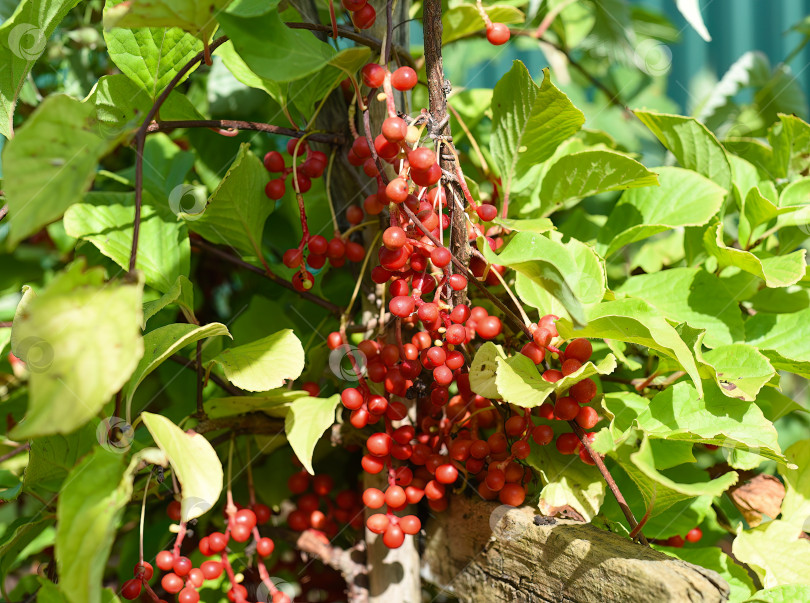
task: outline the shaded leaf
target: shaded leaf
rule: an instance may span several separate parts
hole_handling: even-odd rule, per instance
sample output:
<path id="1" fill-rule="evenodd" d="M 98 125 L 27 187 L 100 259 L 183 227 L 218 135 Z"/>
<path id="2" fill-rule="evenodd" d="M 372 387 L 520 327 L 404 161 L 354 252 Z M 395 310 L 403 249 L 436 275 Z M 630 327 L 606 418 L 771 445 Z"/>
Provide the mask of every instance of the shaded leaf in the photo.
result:
<path id="1" fill-rule="evenodd" d="M 335 420 L 335 410 L 340 403 L 340 395 L 336 394 L 328 398 L 302 397 L 292 402 L 285 420 L 285 430 L 287 439 L 300 462 L 309 473 L 314 474 L 312 466 L 312 455 L 318 441 L 327 429 L 331 427 Z"/>
<path id="2" fill-rule="evenodd" d="M 225 349 L 212 360 L 222 366 L 229 381 L 247 391 L 266 391 L 282 386 L 285 381 L 298 378 L 303 371 L 305 363 L 304 351 L 300 341 L 291 329 L 286 329 L 247 344 Z"/>

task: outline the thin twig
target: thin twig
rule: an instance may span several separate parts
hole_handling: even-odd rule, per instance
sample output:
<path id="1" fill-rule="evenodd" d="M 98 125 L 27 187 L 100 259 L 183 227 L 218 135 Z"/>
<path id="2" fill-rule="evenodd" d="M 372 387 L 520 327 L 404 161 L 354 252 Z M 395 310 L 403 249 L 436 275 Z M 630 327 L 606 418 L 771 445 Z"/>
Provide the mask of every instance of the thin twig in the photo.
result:
<path id="1" fill-rule="evenodd" d="M 0 221 L 4 219 L 8 213 L 8 204 L 6 204 L 1 207 L 0 208 Z"/>
<path id="2" fill-rule="evenodd" d="M 135 271 L 140 228 L 143 185 L 143 159 L 145 140 L 148 129 L 162 105 L 173 90 L 182 80 L 194 66 L 206 60 L 207 56 L 227 40 L 227 36 L 222 36 L 210 44 L 207 48 L 196 55 L 179 70 L 153 104 L 136 134 L 135 195 L 135 213 L 133 225 L 133 238 L 129 262 L 129 274 Z"/>
<path id="3" fill-rule="evenodd" d="M 264 270 L 246 262 L 235 256 L 199 239 L 192 239 L 192 246 L 216 256 L 235 265 L 263 276 L 276 283 L 296 293 L 303 298 L 316 304 L 326 309 L 330 312 L 336 315 L 340 315 L 342 311 L 338 306 L 307 291 L 299 291 L 294 288 L 292 283 L 272 273 Z"/>
<path id="4" fill-rule="evenodd" d="M 20 445 L 8 452 L 0 456 L 0 463 L 10 459 L 22 452 L 28 450 L 30 447 L 30 442 Z"/>
<path id="5" fill-rule="evenodd" d="M 211 373 L 209 377 L 215 384 L 232 396 L 242 396 L 246 394 L 232 385 L 214 373 Z M 174 362 L 192 370 L 196 370 L 196 362 L 192 360 L 179 355 L 180 354 L 174 354 L 168 357 Z"/>
<path id="6" fill-rule="evenodd" d="M 174 120 L 153 122 L 147 127 L 147 133 L 164 132 L 185 128 L 206 128 L 230 130 L 237 130 L 258 131 L 286 136 L 293 138 L 300 138 L 306 135 L 309 140 L 341 146 L 346 143 L 345 137 L 338 133 L 308 133 L 302 130 L 292 129 L 265 123 L 237 120 Z"/>

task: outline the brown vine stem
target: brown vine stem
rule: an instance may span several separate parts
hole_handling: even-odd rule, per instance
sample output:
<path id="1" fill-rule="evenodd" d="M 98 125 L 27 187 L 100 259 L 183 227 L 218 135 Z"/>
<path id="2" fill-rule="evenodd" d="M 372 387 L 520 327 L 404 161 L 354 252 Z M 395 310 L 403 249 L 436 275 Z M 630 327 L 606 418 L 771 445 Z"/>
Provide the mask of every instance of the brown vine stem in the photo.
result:
<path id="1" fill-rule="evenodd" d="M 133 225 L 133 239 L 129 262 L 129 273 L 131 274 L 135 271 L 140 228 L 140 224 L 142 201 L 144 148 L 147 131 L 162 105 L 173 90 L 182 80 L 194 66 L 204 61 L 208 52 L 212 52 L 228 39 L 225 35 L 216 40 L 207 48 L 196 55 L 179 70 L 153 104 L 135 135 L 136 145 L 135 186 L 135 213 Z"/>
<path id="2" fill-rule="evenodd" d="M 9 207 L 8 209 L 8 204 L 6 204 L 1 207 L 0 208 L 0 220 L 4 219 L 8 213 Z"/>
<path id="3" fill-rule="evenodd" d="M 330 312 L 338 316 L 343 312 L 341 308 L 334 304 L 307 291 L 298 291 L 293 287 L 292 283 L 272 273 L 252 265 L 231 254 L 220 249 L 200 239 L 193 239 L 191 246 L 211 254 L 242 268 L 263 276 L 268 279 L 294 292 L 304 299 L 312 302 L 326 309 Z"/>
<path id="4" fill-rule="evenodd" d="M 370 48 L 383 54 L 383 42 L 372 37 L 361 35 L 348 28 L 339 26 L 337 29 L 339 36 Z M 287 22 L 286 25 L 293 29 L 303 29 L 320 32 L 331 33 L 333 27 L 326 25 L 302 22 Z M 415 62 L 408 52 L 408 51 L 397 46 L 392 46 L 392 50 L 398 62 L 416 68 Z"/>
<path id="5" fill-rule="evenodd" d="M 6 453 L 0 456 L 0 463 L 10 459 L 22 452 L 27 451 L 30 447 L 30 442 L 18 446 Z"/>
<path id="6" fill-rule="evenodd" d="M 592 448 L 582 428 L 574 421 L 568 421 L 570 426 L 579 439 L 581 443 L 591 457 L 618 503 L 632 530 L 637 531 L 637 535 L 641 543 L 648 546 L 648 541 L 641 531 L 636 529 L 639 525 L 616 483 L 603 461 L 601 456 Z"/>
<path id="7" fill-rule="evenodd" d="M 525 334 L 530 339 L 532 336 L 531 332 L 523 322 L 520 317 L 513 312 L 499 299 L 490 292 L 469 270 L 453 253 L 452 255 L 452 262 L 458 269 L 460 274 L 464 275 L 468 282 L 473 284 L 491 301 L 496 305 L 513 324 L 519 330 Z M 441 246 L 441 244 L 431 233 L 411 210 L 403 204 L 400 207 L 409 217 L 413 222 L 431 241 L 435 246 Z"/>
<path id="8" fill-rule="evenodd" d="M 292 129 L 265 123 L 236 120 L 177 120 L 173 121 L 163 121 L 150 123 L 146 133 L 165 132 L 183 128 L 208 128 L 230 130 L 241 130 L 258 131 L 286 136 L 293 138 L 300 138 L 306 135 L 309 140 L 340 146 L 346 142 L 343 135 L 336 133 L 308 133 L 302 130 Z"/>
<path id="9" fill-rule="evenodd" d="M 340 572 L 344 578 L 347 586 L 349 599 L 353 603 L 366 603 L 368 599 L 368 591 L 365 584 L 367 580 L 367 568 L 364 562 L 364 552 L 361 545 L 345 550 L 322 541 L 313 530 L 306 530 L 297 537 L 296 548 L 305 553 L 318 558 L 326 565 Z"/>

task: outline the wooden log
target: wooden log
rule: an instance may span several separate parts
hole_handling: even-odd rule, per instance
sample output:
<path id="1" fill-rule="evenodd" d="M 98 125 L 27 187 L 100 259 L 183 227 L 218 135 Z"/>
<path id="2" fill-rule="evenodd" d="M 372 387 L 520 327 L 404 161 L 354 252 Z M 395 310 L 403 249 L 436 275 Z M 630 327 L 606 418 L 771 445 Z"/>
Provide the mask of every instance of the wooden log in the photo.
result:
<path id="1" fill-rule="evenodd" d="M 466 603 L 603 602 L 663 603 L 671 601 L 716 602 L 728 600 L 729 586 L 716 572 L 689 564 L 635 543 L 625 537 L 579 522 L 535 516 L 535 510 L 527 507 L 516 508 L 455 495 L 447 511 L 433 517 L 427 524 L 427 538 L 422 567 L 422 577 Z"/>

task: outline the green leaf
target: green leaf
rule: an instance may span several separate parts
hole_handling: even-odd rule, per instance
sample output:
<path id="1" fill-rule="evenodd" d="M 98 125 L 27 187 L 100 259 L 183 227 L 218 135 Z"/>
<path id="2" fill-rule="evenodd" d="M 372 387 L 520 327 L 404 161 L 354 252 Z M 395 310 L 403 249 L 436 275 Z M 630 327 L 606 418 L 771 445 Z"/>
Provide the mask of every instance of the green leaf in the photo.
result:
<path id="1" fill-rule="evenodd" d="M 598 513 L 605 496 L 605 482 L 598 470 L 594 467 L 578 461 L 571 463 L 571 457 L 562 455 L 552 446 L 532 446 L 527 462 L 539 472 L 543 487 L 540 493 L 540 512 L 547 513 L 552 509 L 563 507 L 567 505 L 573 508 L 589 522 Z"/>
<path id="2" fill-rule="evenodd" d="M 509 198 L 516 182 L 529 172 L 532 167 L 550 158 L 560 144 L 579 130 L 584 122 L 584 115 L 571 102 L 566 95 L 556 88 L 551 82 L 548 69 L 544 69 L 544 78 L 540 87 L 536 85 L 523 63 L 515 61 L 511 70 L 500 79 L 493 92 L 492 107 L 492 132 L 490 144 L 494 165 L 502 179 L 503 198 Z"/>
<path id="3" fill-rule="evenodd" d="M 42 577 L 40 577 L 40 581 L 41 587 L 37 593 L 37 599 L 38 603 L 68 603 L 68 600 L 64 596 L 57 585 Z"/>
<path id="4" fill-rule="evenodd" d="M 123 511 L 132 494 L 132 479 L 125 463 L 122 455 L 110 452 L 102 448 L 97 448 L 74 468 L 59 496 L 57 506 L 56 560 L 60 578 L 59 582 L 60 590 L 71 603 L 102 603 L 102 581 L 117 529 L 121 522 Z"/>
<path id="5" fill-rule="evenodd" d="M 781 470 L 785 485 L 786 492 L 782 504 L 782 509 L 781 519 L 793 525 L 796 529 L 804 531 L 810 528 L 810 440 L 801 440 L 788 448 L 785 452 L 785 456 L 793 466 Z"/>
<path id="6" fill-rule="evenodd" d="M 279 387 L 287 380 L 294 380 L 300 376 L 305 366 L 305 356 L 302 344 L 291 329 L 286 329 L 247 344 L 223 350 L 213 361 L 221 365 L 224 369 L 226 378 L 238 387 L 247 391 L 265 391 Z"/>
<path id="7" fill-rule="evenodd" d="M 810 307 L 799 312 L 780 314 L 775 314 L 760 312 L 746 321 L 746 342 L 758 348 L 771 362 L 774 367 L 780 370 L 786 370 L 810 378 L 810 332 L 808 328 L 810 317 Z"/>
<path id="8" fill-rule="evenodd" d="M 759 391 L 756 401 L 757 405 L 760 407 L 764 415 L 769 421 L 774 422 L 792 412 L 810 412 L 810 411 L 779 391 L 774 387 L 766 387 Z"/>
<path id="9" fill-rule="evenodd" d="M 573 239 L 566 245 L 545 236 L 529 232 L 518 232 L 496 256 L 487 245 L 479 245 L 487 261 L 495 264 L 511 267 L 547 291 L 561 303 L 577 324 L 584 324 L 585 318 L 583 304 L 595 303 L 601 300 L 605 292 L 605 278 L 602 260 L 586 245 Z"/>
<path id="10" fill-rule="evenodd" d="M 363 47 L 350 47 L 342 50 L 329 61 L 321 70 L 310 77 L 292 81 L 288 85 L 288 95 L 304 115 L 311 116 L 319 102 L 340 84 L 340 82 L 348 76 L 354 76 L 371 59 L 371 49 Z"/>
<path id="11" fill-rule="evenodd" d="M 128 380 L 143 354 L 143 343 L 140 335 L 142 283 L 104 282 L 103 269 L 95 268 L 84 271 L 84 260 L 77 260 L 63 272 L 56 276 L 45 289 L 28 304 L 24 315 L 13 326 L 21 358 L 28 363 L 30 396 L 26 418 L 12 431 L 14 439 L 24 439 L 41 435 L 74 431 L 93 417 Z"/>
<path id="12" fill-rule="evenodd" d="M 84 202 L 73 205 L 66 211 L 64 219 L 66 232 L 71 236 L 91 241 L 103 254 L 111 259 L 124 270 L 128 269 L 132 242 L 135 211 L 134 193 L 99 193 L 87 193 Z M 163 293 L 168 292 L 179 277 L 188 275 L 190 268 L 190 246 L 186 227 L 167 211 L 159 211 L 147 194 L 142 207 L 139 246 L 136 261 L 136 268 L 144 273 L 146 283 Z"/>
<path id="13" fill-rule="evenodd" d="M 519 232 L 543 233 L 555 229 L 552 221 L 548 218 L 519 219 L 495 218 L 492 222 L 508 230 Z"/>
<path id="14" fill-rule="evenodd" d="M 721 267 L 734 266 L 744 271 L 763 279 L 767 287 L 785 287 L 796 283 L 804 277 L 806 269 L 806 250 L 802 249 L 783 256 L 764 257 L 764 255 L 732 248 L 725 245 L 723 238 L 723 224 L 719 221 L 705 231 L 703 239 L 705 247 L 709 254 L 715 257 Z"/>
<path id="15" fill-rule="evenodd" d="M 626 245 L 672 228 L 703 225 L 719 211 L 725 197 L 726 191 L 708 179 L 693 171 L 674 167 L 654 168 L 659 175 L 660 187 L 629 190 L 622 195 L 599 234 L 597 250 L 607 258 Z"/>
<path id="16" fill-rule="evenodd" d="M 730 601 L 742 601 L 748 598 L 755 590 L 752 579 L 744 568 L 737 564 L 724 552 L 718 547 L 686 548 L 662 547 L 654 547 L 668 555 L 699 566 L 715 571 L 730 585 Z"/>
<path id="17" fill-rule="evenodd" d="M 725 396 L 714 383 L 706 381 L 704 385 L 704 396 L 699 398 L 697 390 L 688 383 L 678 383 L 656 395 L 635 419 L 636 425 L 650 437 L 690 441 L 722 447 L 729 453 L 738 450 L 750 452 L 783 464 L 785 460 L 778 443 L 776 430 L 771 422 L 766 419 L 757 405 Z"/>
<path id="18" fill-rule="evenodd" d="M 779 207 L 784 207 L 805 206 L 810 205 L 810 178 L 804 178 L 796 181 L 789 184 L 781 191 L 779 199 Z"/>
<path id="19" fill-rule="evenodd" d="M 581 199 L 602 192 L 659 185 L 657 175 L 646 168 L 640 163 L 629 157 L 612 151 L 596 150 L 564 155 L 551 165 L 543 178 L 540 194 L 541 206 L 541 213 L 548 214 L 570 201 Z"/>
<path id="20" fill-rule="evenodd" d="M 779 122 L 768 132 L 768 139 L 773 149 L 773 157 L 775 176 L 779 178 L 788 178 L 792 180 L 800 176 L 806 176 L 808 168 L 810 168 L 810 157 L 806 151 L 810 146 L 810 125 L 796 116 L 779 114 Z"/>
<path id="21" fill-rule="evenodd" d="M 252 396 L 243 396 L 216 398 L 209 399 L 204 404 L 205 412 L 211 419 L 238 415 L 251 412 L 263 412 L 269 416 L 282 418 L 286 416 L 292 403 L 299 398 L 310 396 L 306 391 L 292 390 L 283 387 L 271 390 Z"/>
<path id="22" fill-rule="evenodd" d="M 20 553 L 49 527 L 54 524 L 54 520 L 49 517 L 34 516 L 30 517 L 22 516 L 17 518 L 6 527 L 0 540 L 0 587 L 6 600 L 11 600 L 6 589 L 6 577 L 18 559 Z"/>
<path id="23" fill-rule="evenodd" d="M 636 110 L 635 114 L 676 158 L 683 168 L 694 170 L 712 180 L 726 190 L 730 190 L 732 180 L 730 164 L 724 149 L 715 136 L 702 124 L 693 118 Z"/>
<path id="24" fill-rule="evenodd" d="M 661 312 L 664 317 L 674 322 L 684 322 L 695 328 L 706 330 L 706 344 L 713 347 L 744 339 L 745 327 L 733 294 L 723 280 L 701 268 L 674 268 L 664 271 L 636 276 L 627 279 L 615 292 L 642 299 Z"/>
<path id="25" fill-rule="evenodd" d="M 762 388 L 777 373 L 767 358 L 754 347 L 749 345 L 739 343 L 722 346 L 702 353 L 702 360 L 712 367 L 717 385 L 725 395 L 747 401 L 754 401 Z"/>
<path id="26" fill-rule="evenodd" d="M 76 464 L 78 460 L 93 448 L 97 443 L 96 428 L 92 422 L 67 435 L 58 434 L 34 438 L 31 442 L 28 457 L 28 463 L 25 469 L 23 487 L 23 492 L 32 492 L 44 498 L 50 498 L 58 493 L 66 477 Z"/>
<path id="27" fill-rule="evenodd" d="M 771 226 L 775 223 L 777 217 L 781 214 L 793 212 L 795 208 L 779 208 L 762 194 L 758 187 L 752 187 L 742 201 L 738 230 L 738 238 L 741 246 L 746 249 L 752 246 L 765 232 Z"/>
<path id="28" fill-rule="evenodd" d="M 234 48 L 243 60 L 256 75 L 267 80 L 278 82 L 290 81 L 305 77 L 318 71 L 332 59 L 336 53 L 329 45 L 321 41 L 308 31 L 289 29 L 275 10 L 259 16 L 243 17 L 226 13 L 220 13 L 217 18 L 226 34 L 233 43 Z"/>
<path id="29" fill-rule="evenodd" d="M 145 91 L 154 102 L 169 83 L 192 58 L 203 49 L 203 45 L 200 40 L 178 28 L 145 27 L 136 29 L 117 28 L 104 31 L 104 37 L 110 58 L 122 72 Z M 108 0 L 105 9 L 105 17 L 116 6 L 122 3 L 118 0 Z M 198 67 L 197 63 L 182 77 L 181 82 Z"/>
<path id="30" fill-rule="evenodd" d="M 262 258 L 261 243 L 265 221 L 274 208 L 274 204 L 268 200 L 263 190 L 269 180 L 269 176 L 260 159 L 251 152 L 248 144 L 242 144 L 236 158 L 217 188 L 211 196 L 204 212 L 200 215 L 192 216 L 188 226 L 209 241 L 234 248 L 246 259 Z"/>
<path id="31" fill-rule="evenodd" d="M 491 342 L 485 342 L 477 351 L 470 365 L 469 376 L 470 386 L 472 391 L 486 398 L 499 398 L 500 394 L 495 382 L 499 358 L 507 358 L 501 345 L 498 345 Z"/>
<path id="32" fill-rule="evenodd" d="M 172 303 L 176 303 L 189 323 L 197 324 L 197 320 L 194 314 L 193 291 L 193 285 L 186 276 L 179 275 L 168 291 L 156 300 L 144 303 L 143 311 L 144 313 L 144 324 L 152 317 Z"/>
<path id="33" fill-rule="evenodd" d="M 52 95 L 45 99 L 3 149 L 3 186 L 12 219 L 7 245 L 11 248 L 47 224 L 61 217 L 66 208 L 80 200 L 83 193 L 91 186 L 98 161 L 110 148 L 94 118 L 94 107 L 63 95 Z"/>
<path id="34" fill-rule="evenodd" d="M 232 0 L 132 0 L 128 2 L 123 2 L 105 11 L 104 18 L 105 28 L 118 27 L 123 28 L 169 28 L 178 27 L 201 39 L 205 42 L 209 41 L 217 26 L 216 17 Z"/>
<path id="35" fill-rule="evenodd" d="M 238 81 L 247 86 L 264 91 L 282 107 L 287 105 L 287 86 L 272 80 L 261 77 L 254 73 L 233 47 L 233 43 L 229 40 L 217 48 L 214 55 L 221 57 L 224 64 L 231 73 Z"/>
<path id="36" fill-rule="evenodd" d="M 33 66 L 47 48 L 47 41 L 53 33 L 60 22 L 72 8 L 78 4 L 80 0 L 52 0 L 45 2 L 34 0 L 21 0 L 16 5 L 15 9 L 9 18 L 3 21 L 0 27 L 0 63 L 3 67 L 0 71 L 0 134 L 11 140 L 13 133 L 13 119 L 14 109 L 24 84 Z M 5 165 L 6 174 L 11 173 Z"/>
<path id="37" fill-rule="evenodd" d="M 202 339 L 218 336 L 230 336 L 228 328 L 219 323 L 212 323 L 202 326 L 191 324 L 172 324 L 160 327 L 144 335 L 143 342 L 145 353 L 132 374 L 126 395 L 127 409 L 129 409 L 136 390 L 146 377 L 170 356 L 185 347 Z M 127 411 L 128 423 L 130 418 Z"/>
<path id="38" fill-rule="evenodd" d="M 213 507 L 219 499 L 223 485 L 223 473 L 222 466 L 213 448 L 203 435 L 192 432 L 185 432 L 165 417 L 144 411 L 140 416 L 159 448 L 165 452 L 181 486 L 181 521 L 185 522 L 201 516 Z"/>
<path id="39" fill-rule="evenodd" d="M 484 25 L 476 7 L 470 4 L 460 4 L 442 12 L 442 44 L 445 45 L 460 38 L 467 37 L 483 29 Z M 494 4 L 483 7 L 491 21 L 506 24 L 524 23 L 525 19 L 523 12 L 516 7 L 505 4 Z"/>
<path id="40" fill-rule="evenodd" d="M 678 361 L 702 394 L 702 386 L 698 369 L 693 353 L 673 327 L 661 316 L 659 311 L 650 306 L 643 300 L 628 298 L 627 299 L 603 302 L 588 309 L 587 326 L 576 330 L 570 321 L 562 318 L 557 324 L 559 333 L 564 338 L 583 337 L 597 339 L 612 339 L 645 346 Z"/>
<path id="41" fill-rule="evenodd" d="M 509 358 L 496 358 L 497 366 L 495 378 L 495 385 L 498 393 L 497 397 L 517 406 L 525 408 L 533 408 L 541 405 L 553 393 L 562 394 L 577 382 L 596 375 L 606 375 L 612 373 L 617 367 L 615 356 L 609 354 L 596 364 L 589 361 L 584 364 L 577 370 L 555 383 L 546 382 L 534 362 L 521 353 Z M 471 373 L 471 386 L 473 381 Z"/>
<path id="42" fill-rule="evenodd" d="M 675 0 L 677 8 L 692 27 L 706 42 L 710 42 L 712 39 L 704 23 L 700 7 L 699 0 Z"/>
<path id="43" fill-rule="evenodd" d="M 335 410 L 340 402 L 340 395 L 336 394 L 328 398 L 302 397 L 292 402 L 285 420 L 285 428 L 286 436 L 297 457 L 308 472 L 314 474 L 312 466 L 312 454 L 318 441 L 327 429 L 331 427 L 335 420 Z"/>
<path id="44" fill-rule="evenodd" d="M 774 520 L 743 532 L 741 524 L 732 545 L 732 551 L 735 557 L 755 571 L 766 589 L 782 585 L 810 585 L 810 541 L 800 537 L 801 531 L 789 522 Z"/>
<path id="45" fill-rule="evenodd" d="M 806 585 L 787 585 L 783 586 L 778 586 L 757 591 L 754 595 L 747 599 L 744 603 L 794 603 L 798 601 L 805 601 L 810 600 L 810 586 Z"/>

